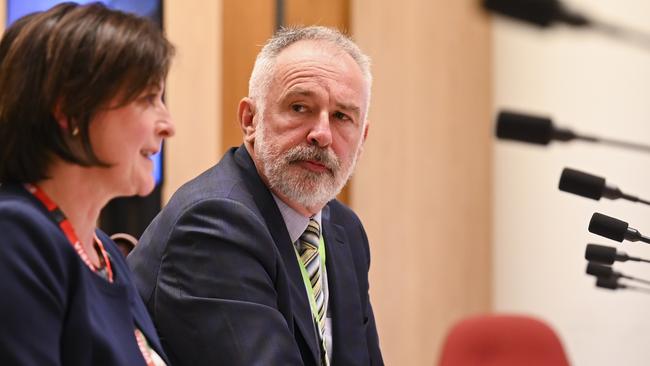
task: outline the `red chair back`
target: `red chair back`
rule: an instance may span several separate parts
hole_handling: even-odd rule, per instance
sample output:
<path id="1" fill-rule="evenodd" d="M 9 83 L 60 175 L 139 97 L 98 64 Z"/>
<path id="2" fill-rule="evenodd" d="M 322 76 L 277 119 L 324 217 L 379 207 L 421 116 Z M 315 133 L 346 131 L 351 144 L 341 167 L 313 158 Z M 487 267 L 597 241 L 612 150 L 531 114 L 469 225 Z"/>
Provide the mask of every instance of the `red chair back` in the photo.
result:
<path id="1" fill-rule="evenodd" d="M 464 319 L 452 327 L 447 337 L 443 347 L 439 366 L 570 366 L 563 347 L 556 333 L 545 323 L 532 317 L 511 315 L 484 315 Z"/>

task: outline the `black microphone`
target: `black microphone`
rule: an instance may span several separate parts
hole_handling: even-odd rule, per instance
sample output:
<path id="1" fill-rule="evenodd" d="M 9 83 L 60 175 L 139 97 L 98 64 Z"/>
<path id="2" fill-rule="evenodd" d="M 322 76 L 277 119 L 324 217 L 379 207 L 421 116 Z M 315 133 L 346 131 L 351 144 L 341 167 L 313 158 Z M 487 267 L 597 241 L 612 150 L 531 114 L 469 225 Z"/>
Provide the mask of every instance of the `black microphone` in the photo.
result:
<path id="1" fill-rule="evenodd" d="M 650 294 L 650 290 L 646 288 L 619 283 L 619 278 L 614 277 L 610 278 L 599 277 L 596 281 L 596 287 L 603 288 L 611 290 L 624 289 Z"/>
<path id="2" fill-rule="evenodd" d="M 626 253 L 622 251 L 617 251 L 617 248 L 594 244 L 587 244 L 585 252 L 585 257 L 589 262 L 593 262 L 607 265 L 611 265 L 616 261 L 625 262 L 629 260 L 633 261 L 650 263 L 650 260 L 648 260 L 637 257 L 630 256 Z"/>
<path id="3" fill-rule="evenodd" d="M 650 285 L 650 281 L 626 275 L 620 272 L 615 271 L 612 267 L 600 264 L 589 262 L 585 273 L 595 276 L 599 279 L 603 278 L 608 279 L 617 279 L 622 278 Z"/>
<path id="4" fill-rule="evenodd" d="M 603 277 L 607 278 L 614 277 L 622 277 L 621 273 L 615 271 L 609 266 L 591 262 L 589 262 L 586 269 L 586 273 L 592 275 L 596 277 Z"/>
<path id="5" fill-rule="evenodd" d="M 596 286 L 602 288 L 611 289 L 609 290 L 624 289 L 627 287 L 625 285 L 621 284 L 618 283 L 618 279 L 616 276 L 615 278 L 597 277 Z"/>
<path id="6" fill-rule="evenodd" d="M 581 14 L 569 11 L 566 7 L 557 0 L 485 0 L 483 4 L 485 8 L 494 12 L 516 19 L 520 20 L 542 27 L 548 27 L 554 23 L 563 23 L 575 26 L 587 26 L 591 23 L 588 18 Z"/>
<path id="7" fill-rule="evenodd" d="M 541 145 L 547 145 L 552 141 L 561 141 L 565 142 L 576 140 L 598 143 L 650 153 L 650 146 L 647 145 L 578 134 L 568 129 L 555 127 L 551 119 L 547 117 L 536 116 L 510 111 L 500 111 L 497 117 L 496 126 L 496 136 L 500 139 L 512 140 Z"/>
<path id="8" fill-rule="evenodd" d="M 518 20 L 544 28 L 548 28 L 555 24 L 562 24 L 574 27 L 585 28 L 601 32 L 606 35 L 630 42 L 645 48 L 650 48 L 650 35 L 640 30 L 629 28 L 589 17 L 585 14 L 570 10 L 558 0 L 483 0 L 483 6 L 486 10 Z"/>
<path id="9" fill-rule="evenodd" d="M 638 202 L 650 205 L 650 201 L 645 200 L 622 192 L 617 186 L 606 184 L 605 178 L 597 176 L 570 168 L 564 168 L 561 175 L 558 188 L 562 191 L 575 194 L 584 197 L 598 200 L 602 197 L 609 199 L 618 199 L 620 198 L 634 202 Z"/>
<path id="10" fill-rule="evenodd" d="M 650 243 L 650 238 L 643 236 L 638 230 L 629 227 L 628 223 L 609 216 L 598 213 L 594 213 L 590 221 L 588 228 L 589 232 L 617 241 L 621 242 L 625 240 L 634 242 L 639 241 L 646 243 Z"/>

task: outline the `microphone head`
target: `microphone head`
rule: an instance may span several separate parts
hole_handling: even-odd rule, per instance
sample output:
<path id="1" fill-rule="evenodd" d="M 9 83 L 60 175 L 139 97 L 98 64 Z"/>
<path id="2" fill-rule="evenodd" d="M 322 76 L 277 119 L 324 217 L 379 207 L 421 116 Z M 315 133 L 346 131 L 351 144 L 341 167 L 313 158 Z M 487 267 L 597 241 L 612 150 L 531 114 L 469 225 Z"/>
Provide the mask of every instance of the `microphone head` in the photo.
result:
<path id="1" fill-rule="evenodd" d="M 612 276 L 614 272 L 612 268 L 611 267 L 596 263 L 590 262 L 589 262 L 585 273 L 595 276 L 599 278 L 608 278 Z"/>
<path id="2" fill-rule="evenodd" d="M 599 263 L 601 264 L 610 265 L 614 263 L 616 259 L 617 250 L 613 247 L 604 246 L 595 244 L 587 244 L 585 252 L 585 259 L 591 262 Z"/>
<path id="3" fill-rule="evenodd" d="M 506 111 L 502 111 L 497 115 L 496 132 L 496 136 L 500 139 L 506 139 L 542 145 L 548 145 L 552 139 L 554 131 L 551 119 L 547 118 L 527 115 Z"/>
<path id="4" fill-rule="evenodd" d="M 606 182 L 604 178 L 596 176 L 569 168 L 564 168 L 559 182 L 559 189 L 562 191 L 575 194 L 584 197 L 599 200 L 602 196 L 605 188 Z"/>
<path id="5" fill-rule="evenodd" d="M 614 240 L 621 242 L 624 240 L 628 227 L 628 223 L 609 216 L 598 213 L 594 213 L 590 221 L 588 228 L 589 232 Z"/>
<path id="6" fill-rule="evenodd" d="M 619 288 L 618 279 L 619 278 L 613 277 L 598 277 L 596 282 L 596 286 L 602 288 L 610 289 L 611 290 L 615 290 Z"/>
<path id="7" fill-rule="evenodd" d="M 558 15 L 561 11 L 561 6 L 558 0 L 485 0 L 482 5 L 487 9 L 503 15 L 542 27 L 548 27 L 557 19 Z"/>

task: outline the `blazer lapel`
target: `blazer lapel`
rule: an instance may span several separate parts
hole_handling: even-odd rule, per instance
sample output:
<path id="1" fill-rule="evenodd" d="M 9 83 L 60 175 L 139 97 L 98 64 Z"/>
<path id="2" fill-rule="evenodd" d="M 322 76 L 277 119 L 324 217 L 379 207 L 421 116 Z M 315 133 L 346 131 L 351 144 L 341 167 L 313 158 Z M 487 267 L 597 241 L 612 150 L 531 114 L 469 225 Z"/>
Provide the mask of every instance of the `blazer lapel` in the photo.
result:
<path id="1" fill-rule="evenodd" d="M 326 249 L 326 262 L 329 297 L 329 307 L 332 319 L 332 338 L 334 343 L 332 360 L 338 364 L 357 364 L 364 357 L 354 351 L 363 350 L 367 348 L 364 342 L 365 338 L 361 325 L 364 317 L 360 312 L 361 306 L 355 266 L 350 249 L 348 239 L 343 227 L 334 223 L 330 219 L 329 205 L 323 209 L 322 218 L 323 233 Z"/>
<path id="2" fill-rule="evenodd" d="M 240 146 L 236 152 L 236 159 L 238 163 L 244 170 L 248 178 L 246 180 L 249 189 L 255 201 L 272 236 L 276 246 L 284 262 L 291 289 L 291 307 L 293 311 L 293 316 L 303 337 L 306 341 L 317 365 L 320 358 L 320 347 L 316 336 L 314 323 L 307 294 L 293 246 L 281 214 L 269 190 L 264 184 L 259 176 L 252 160 L 244 147 Z"/>

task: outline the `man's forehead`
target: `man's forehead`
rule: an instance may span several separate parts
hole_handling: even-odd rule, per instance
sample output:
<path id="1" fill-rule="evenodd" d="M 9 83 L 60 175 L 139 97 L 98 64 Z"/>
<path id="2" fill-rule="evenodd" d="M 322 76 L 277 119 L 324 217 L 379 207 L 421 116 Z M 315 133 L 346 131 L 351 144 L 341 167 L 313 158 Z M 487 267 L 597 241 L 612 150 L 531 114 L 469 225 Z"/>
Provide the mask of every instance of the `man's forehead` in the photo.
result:
<path id="1" fill-rule="evenodd" d="M 364 80 L 363 74 L 361 68 L 352 57 L 338 46 L 329 41 L 319 40 L 303 40 L 295 43 L 284 49 L 277 57 L 272 73 L 272 79 L 282 79 L 288 75 L 304 68 L 312 69 L 318 69 L 325 74 L 338 73 L 342 73 L 362 81 Z"/>
<path id="2" fill-rule="evenodd" d="M 356 103 L 351 103 L 350 98 L 345 98 L 349 103 L 339 106 L 349 110 L 359 110 L 359 113 L 365 109 L 366 97 L 369 93 L 366 89 L 368 86 L 363 75 L 361 68 L 353 58 L 344 50 L 339 46 L 327 40 L 302 40 L 294 43 L 286 48 L 277 55 L 272 79 L 274 83 L 281 83 L 285 76 L 297 67 L 312 65 L 322 62 L 321 66 L 332 65 L 338 70 L 353 76 L 359 88 L 358 91 L 363 100 L 360 100 Z M 282 90 L 276 90 L 279 94 L 277 99 L 283 99 L 290 95 L 300 94 L 304 96 L 308 96 L 312 95 L 313 91 L 303 86 L 295 85 L 285 85 L 289 88 Z"/>
<path id="3" fill-rule="evenodd" d="M 351 57 L 342 49 L 340 47 L 329 41 L 323 40 L 300 40 L 288 46 L 279 53 L 276 59 L 276 63 L 290 62 L 294 60 L 309 59 L 316 59 L 325 58 L 330 59 L 336 57 L 347 56 L 353 61 Z"/>

